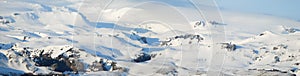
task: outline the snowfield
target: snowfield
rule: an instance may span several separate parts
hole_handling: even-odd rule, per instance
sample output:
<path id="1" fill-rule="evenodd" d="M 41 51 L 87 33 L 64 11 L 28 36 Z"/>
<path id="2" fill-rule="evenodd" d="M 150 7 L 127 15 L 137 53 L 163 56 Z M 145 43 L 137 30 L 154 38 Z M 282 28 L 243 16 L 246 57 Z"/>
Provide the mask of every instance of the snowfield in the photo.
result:
<path id="1" fill-rule="evenodd" d="M 213 0 L 190 0 L 184 1 L 180 0 L 168 1 L 151 0 L 153 1 L 141 0 L 139 1 L 133 0 L 53 0 L 49 1 L 41 0 L 36 1 L 26 0 L 2 0 L 0 3 L 0 75 L 18 76 L 21 75 L 75 75 L 108 76 L 195 76 L 286 76 L 296 76 L 300 75 L 300 22 L 296 20 L 284 18 L 272 15 L 253 13 L 240 12 L 231 10 L 221 9 L 217 5 Z"/>

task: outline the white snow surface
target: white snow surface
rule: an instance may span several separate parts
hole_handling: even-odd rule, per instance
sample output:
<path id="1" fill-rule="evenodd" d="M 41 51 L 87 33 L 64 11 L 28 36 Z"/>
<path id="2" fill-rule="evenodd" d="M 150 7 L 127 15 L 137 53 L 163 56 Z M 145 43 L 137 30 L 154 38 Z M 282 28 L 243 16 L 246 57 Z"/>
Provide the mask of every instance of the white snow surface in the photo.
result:
<path id="1" fill-rule="evenodd" d="M 291 74 L 300 75 L 300 29 L 300 22 L 295 20 L 287 19 L 270 15 L 248 13 L 226 10 L 220 10 L 222 17 L 216 15 L 216 9 L 212 6 L 204 5 L 200 8 L 207 17 L 207 20 L 216 21 L 220 23 L 224 23 L 224 25 L 214 25 L 207 22 L 205 26 L 200 26 L 194 27 L 196 22 L 205 20 L 199 13 L 195 7 L 187 6 L 168 5 L 168 1 L 145 1 L 107 0 L 64 0 L 42 1 L 6 0 L 0 1 L 0 16 L 5 20 L 11 23 L 0 23 L 0 74 L 8 75 L 27 73 L 41 74 L 54 73 L 46 67 L 35 67 L 40 70 L 34 71 L 25 66 L 30 63 L 34 64 L 33 60 L 26 63 L 21 63 L 27 59 L 14 53 L 19 52 L 24 48 L 27 47 L 33 51 L 30 55 L 32 57 L 40 53 L 33 49 L 44 49 L 43 54 L 50 54 L 53 59 L 63 54 L 68 56 L 67 50 L 73 48 L 86 50 L 80 52 L 82 62 L 86 64 L 92 63 L 102 58 L 117 62 L 117 65 L 128 68 L 128 72 L 106 71 L 102 71 L 92 72 L 87 70 L 77 75 L 102 75 L 106 76 L 119 75 L 139 76 L 160 75 L 175 75 L 184 76 L 197 75 L 204 76 L 209 75 L 212 70 L 218 75 L 240 76 L 251 75 L 293 75 Z M 132 61 L 140 52 L 145 52 L 151 54 L 156 54 L 156 56 L 148 61 L 138 63 Z M 231 51 L 221 48 L 221 43 L 231 43 L 238 45 L 236 50 Z M 190 35 L 198 35 L 204 39 L 199 41 L 189 38 L 174 38 L 177 36 Z M 293 33 L 289 33 L 284 29 L 294 28 L 297 30 Z M 172 40 L 166 45 L 160 45 L 165 41 Z M 220 57 L 223 59 L 217 60 L 212 60 Z M 9 57 L 13 57 L 18 59 L 9 59 Z M 216 70 L 215 66 L 220 66 Z M 147 38 L 143 41 L 142 37 Z M 269 71 L 274 69 L 278 71 Z M 280 58 L 278 62 L 276 58 Z"/>

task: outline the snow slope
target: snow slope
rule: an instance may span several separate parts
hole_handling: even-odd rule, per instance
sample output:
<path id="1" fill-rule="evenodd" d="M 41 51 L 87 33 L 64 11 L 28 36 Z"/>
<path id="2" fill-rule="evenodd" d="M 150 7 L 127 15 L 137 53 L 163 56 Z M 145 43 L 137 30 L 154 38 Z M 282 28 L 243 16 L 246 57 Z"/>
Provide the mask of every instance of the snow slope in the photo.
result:
<path id="1" fill-rule="evenodd" d="M 0 75 L 58 75 L 62 74 L 75 75 L 150 75 L 171 75 L 175 76 L 198 75 L 202 76 L 219 75 L 284 75 L 300 75 L 298 71 L 299 65 L 300 47 L 300 32 L 299 21 L 261 14 L 244 13 L 227 10 L 218 10 L 208 2 L 204 1 L 194 5 L 202 6 L 198 8 L 190 4 L 186 4 L 178 5 L 178 3 L 169 1 L 147 1 L 143 0 L 139 1 L 128 1 L 122 0 L 118 1 L 106 0 L 65 0 L 59 1 L 55 0 L 51 1 L 33 1 L 15 0 L 13 1 L 5 0 L 0 2 L 0 69 L 6 71 L 0 71 Z M 235 49 L 231 50 L 224 46 L 225 43 L 235 44 Z M 142 54 L 146 54 L 146 60 L 140 60 L 143 62 L 135 62 Z M 200 9 L 205 17 L 198 13 Z M 204 22 L 200 25 L 195 24 L 200 21 Z M 222 11 L 221 15 L 218 11 Z"/>

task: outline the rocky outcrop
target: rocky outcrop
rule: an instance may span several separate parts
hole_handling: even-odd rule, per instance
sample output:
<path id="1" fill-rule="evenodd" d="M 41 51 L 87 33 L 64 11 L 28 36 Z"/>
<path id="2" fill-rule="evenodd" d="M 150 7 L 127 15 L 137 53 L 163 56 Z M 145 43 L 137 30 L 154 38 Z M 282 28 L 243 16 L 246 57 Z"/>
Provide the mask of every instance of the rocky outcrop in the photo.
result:
<path id="1" fill-rule="evenodd" d="M 220 43 L 222 44 L 222 48 L 228 50 L 229 51 L 233 51 L 237 49 L 237 46 L 235 44 L 227 43 Z"/>
<path id="2" fill-rule="evenodd" d="M 115 62 L 114 61 L 94 56 L 88 53 L 84 50 L 80 49 L 70 46 L 49 46 L 51 47 L 47 47 L 38 49 L 33 49 L 28 47 L 20 49 L 21 48 L 15 49 L 10 49 L 6 51 L 9 51 L 2 56 L 7 56 L 7 62 L 11 63 L 12 64 L 23 64 L 27 69 L 26 70 L 32 71 L 24 74 L 43 75 L 48 75 L 65 74 L 65 72 L 75 73 L 91 71 L 95 72 L 98 71 L 114 71 L 127 72 L 128 70 L 127 68 L 121 67 Z M 89 59 L 95 62 L 91 63 L 83 60 L 84 59 Z M 42 67 L 46 67 L 49 69 L 39 69 Z M 52 72 L 42 72 L 47 70 L 50 71 L 54 71 Z M 1 58 L 5 60 L 5 57 L 1 57 Z M 90 58 L 91 55 L 94 58 Z M 23 67 L 22 65 L 20 66 Z"/>
<path id="3" fill-rule="evenodd" d="M 132 60 L 135 62 L 144 62 L 150 60 L 151 60 L 151 55 L 146 53 L 142 53 L 136 56 L 138 57 L 137 58 Z"/>
<path id="4" fill-rule="evenodd" d="M 284 30 L 289 33 L 296 33 L 294 32 L 299 31 L 299 29 L 293 28 L 288 28 Z"/>
<path id="5" fill-rule="evenodd" d="M 256 68 L 252 69 L 247 69 L 250 71 L 257 71 L 262 73 L 258 75 L 261 76 L 283 76 L 281 75 L 288 76 L 295 76 L 297 75 L 287 72 L 289 71 L 284 71 L 277 69 L 259 69 Z"/>
<path id="6" fill-rule="evenodd" d="M 157 54 L 151 54 L 145 53 L 141 53 L 135 56 L 138 56 L 134 59 L 132 60 L 135 62 L 143 62 L 151 60 L 151 59 L 156 57 Z"/>
<path id="7" fill-rule="evenodd" d="M 186 35 L 181 35 L 169 38 L 167 39 L 169 40 L 163 41 L 162 40 L 160 45 L 163 46 L 168 46 L 176 44 L 183 44 L 181 43 L 176 43 L 174 42 L 181 40 L 185 40 L 181 42 L 188 42 L 188 44 L 192 44 L 194 42 L 198 43 L 202 40 L 204 40 L 204 38 L 199 35 L 189 34 L 184 34 Z M 195 40 L 197 41 L 194 41 Z"/>

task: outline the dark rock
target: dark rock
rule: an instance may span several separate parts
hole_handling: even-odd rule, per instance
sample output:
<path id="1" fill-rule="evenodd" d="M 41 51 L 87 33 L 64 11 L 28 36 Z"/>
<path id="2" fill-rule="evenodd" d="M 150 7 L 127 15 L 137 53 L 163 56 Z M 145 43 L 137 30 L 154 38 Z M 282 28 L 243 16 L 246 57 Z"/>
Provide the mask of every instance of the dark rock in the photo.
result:
<path id="1" fill-rule="evenodd" d="M 172 45 L 171 41 L 175 40 L 176 39 L 188 39 L 192 40 L 196 39 L 198 43 L 202 40 L 204 40 L 204 38 L 199 35 L 189 34 L 184 34 L 186 35 L 181 35 L 169 38 L 167 41 L 161 41 L 161 44 L 159 45 L 164 46 L 164 45 L 167 46 Z M 191 42 L 193 41 L 189 41 L 189 44 L 193 43 Z"/>
<path id="2" fill-rule="evenodd" d="M 19 13 L 13 13 L 13 15 L 15 15 L 16 16 L 21 14 Z"/>
<path id="3" fill-rule="evenodd" d="M 253 50 L 253 53 L 258 54 L 259 54 L 259 51 L 257 50 Z"/>
<path id="4" fill-rule="evenodd" d="M 151 60 L 151 55 L 144 53 L 142 53 L 139 55 L 138 56 L 135 60 L 134 58 L 134 62 L 144 62 L 150 60 Z"/>
<path id="5" fill-rule="evenodd" d="M 270 72 L 275 72 L 284 73 L 291 74 L 289 72 L 280 70 L 278 69 L 259 69 L 256 68 L 252 69 L 247 69 L 249 70 L 253 70 L 265 72 L 265 73 Z"/>
<path id="6" fill-rule="evenodd" d="M 194 27 L 201 26 L 205 26 L 206 25 L 204 21 L 198 21 L 200 22 L 196 22 L 194 26 Z"/>
<path id="7" fill-rule="evenodd" d="M 37 66 L 49 66 L 56 63 L 61 62 L 59 60 L 53 59 L 50 58 L 45 56 L 44 54 L 42 57 L 37 57 L 33 59 Z"/>
<path id="8" fill-rule="evenodd" d="M 298 68 L 292 68 L 290 71 L 294 72 L 298 71 Z"/>
<path id="9" fill-rule="evenodd" d="M 88 67 L 92 70 L 90 71 L 115 71 L 113 70 L 123 71 L 126 69 L 122 67 L 118 67 L 116 62 L 109 60 L 100 59 L 99 63 L 98 61 L 94 61 L 91 66 L 92 67 Z"/>
<path id="10" fill-rule="evenodd" d="M 30 75 L 56 75 L 62 75 L 66 73 L 67 72 L 72 74 L 82 72 L 86 72 L 87 70 L 85 69 L 95 67 L 101 70 L 97 70 L 91 69 L 91 71 L 107 71 L 116 70 L 124 72 L 128 71 L 128 69 L 121 67 L 119 67 L 116 65 L 117 63 L 110 60 L 97 62 L 96 66 L 95 64 L 94 64 L 90 66 L 90 63 L 81 62 L 83 61 L 80 58 L 81 51 L 85 51 L 82 49 L 78 49 L 70 47 L 65 48 L 67 47 L 52 49 L 36 49 L 32 50 L 28 47 L 25 47 L 21 50 L 17 50 L 19 49 L 13 50 L 14 49 L 9 50 L 8 49 L 9 53 L 2 56 L 8 56 L 6 57 L 1 57 L 2 52 L 1 54 L 0 52 L 0 60 L 4 61 L 0 63 L 1 66 L 1 63 L 11 62 L 15 62 L 17 63 L 21 62 L 26 64 L 26 68 L 34 74 L 27 73 L 23 75 Z M 40 69 L 36 67 L 49 67 L 49 71 L 50 70 L 54 71 L 46 74 L 36 74 L 35 72 L 40 70 Z M 62 50 L 66 50 L 64 53 L 60 54 L 56 57 L 51 57 L 54 51 L 55 52 L 60 51 Z M 17 59 L 22 57 L 23 58 L 24 57 L 25 59 L 19 60 L 21 61 L 16 62 Z M 12 75 L 15 76 L 21 76 L 19 75 Z M 29 58 L 25 58 L 26 57 L 30 57 Z M 58 50 L 56 51 L 53 50 Z M 59 73 L 57 74 L 54 73 Z"/>
<path id="11" fill-rule="evenodd" d="M 91 66 L 91 68 L 90 66 L 91 71 L 103 71 L 102 62 L 103 64 L 102 59 L 100 62 L 94 61 Z"/>
<path id="12" fill-rule="evenodd" d="M 57 62 L 52 65 L 51 64 L 51 69 L 58 72 L 72 71 L 74 70 L 72 69 L 71 68 L 69 65 L 67 65 L 66 61 L 60 61 L 58 62 Z"/>
<path id="13" fill-rule="evenodd" d="M 280 58 L 277 56 L 275 56 L 274 59 L 275 59 L 275 63 L 278 62 L 280 62 Z"/>
<path id="14" fill-rule="evenodd" d="M 260 35 L 259 33 L 259 36 L 263 36 L 264 34 L 265 33 L 261 33 Z"/>
<path id="15" fill-rule="evenodd" d="M 227 43 L 220 43 L 222 44 L 222 48 L 224 48 L 228 50 L 228 51 L 232 51 L 236 50 L 237 46 L 235 44 Z"/>
<path id="16" fill-rule="evenodd" d="M 285 29 L 286 32 L 290 33 L 294 33 L 299 30 L 294 28 L 288 28 L 290 29 Z"/>
<path id="17" fill-rule="evenodd" d="M 273 47 L 273 50 L 277 50 L 279 48 L 277 47 Z"/>

